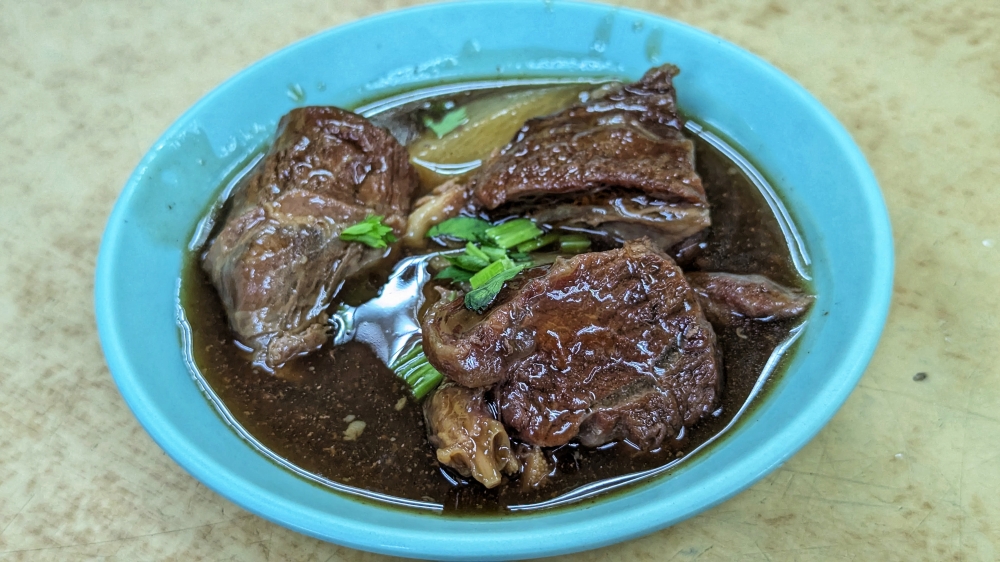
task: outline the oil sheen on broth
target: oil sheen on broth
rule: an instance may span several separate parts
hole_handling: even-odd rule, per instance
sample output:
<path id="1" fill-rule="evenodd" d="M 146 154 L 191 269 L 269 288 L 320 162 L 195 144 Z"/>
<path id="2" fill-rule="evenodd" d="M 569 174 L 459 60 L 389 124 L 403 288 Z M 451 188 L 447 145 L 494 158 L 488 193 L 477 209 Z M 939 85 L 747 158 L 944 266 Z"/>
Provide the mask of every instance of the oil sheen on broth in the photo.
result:
<path id="1" fill-rule="evenodd" d="M 443 504 L 446 510 L 487 513 L 501 511 L 508 506 L 530 504 L 552 499 L 581 486 L 616 476 L 658 467 L 682 457 L 723 429 L 745 402 L 771 354 L 800 321 L 796 320 L 715 328 L 724 359 L 725 383 L 720 410 L 690 430 L 681 452 L 661 450 L 642 454 L 627 444 L 617 443 L 591 450 L 572 443 L 550 451 L 557 473 L 540 489 L 523 490 L 515 485 L 486 489 L 439 466 L 427 437 L 421 407 L 410 397 L 404 384 L 363 344 L 328 345 L 283 367 L 277 375 L 255 367 L 247 350 L 235 342 L 218 295 L 198 264 L 198 252 L 188 255 L 182 281 L 181 300 L 190 328 L 193 359 L 202 375 L 242 427 L 273 452 L 305 470 L 334 481 L 397 497 Z M 703 251 L 692 266 L 699 270 L 762 274 L 788 286 L 802 288 L 804 282 L 794 268 L 782 230 L 762 194 L 730 159 L 696 135 L 697 166 L 711 206 L 712 222 Z M 412 146 L 423 114 L 478 102 L 488 108 L 499 101 L 522 100 L 523 87 L 502 86 L 391 106 L 372 120 L 388 128 L 415 153 L 422 148 Z M 342 289 L 338 301 L 356 305 L 378 294 L 394 263 L 390 262 L 366 275 L 350 280 Z M 524 120 L 524 112 L 514 111 L 512 116 L 499 112 L 494 126 L 503 134 L 515 132 Z M 556 86 L 547 103 L 568 104 L 583 86 Z M 441 182 L 440 170 L 421 168 L 422 182 Z M 351 422 L 364 422 L 364 430 L 354 440 L 346 431 Z M 533 110 L 553 112 L 560 108 L 543 106 Z"/>

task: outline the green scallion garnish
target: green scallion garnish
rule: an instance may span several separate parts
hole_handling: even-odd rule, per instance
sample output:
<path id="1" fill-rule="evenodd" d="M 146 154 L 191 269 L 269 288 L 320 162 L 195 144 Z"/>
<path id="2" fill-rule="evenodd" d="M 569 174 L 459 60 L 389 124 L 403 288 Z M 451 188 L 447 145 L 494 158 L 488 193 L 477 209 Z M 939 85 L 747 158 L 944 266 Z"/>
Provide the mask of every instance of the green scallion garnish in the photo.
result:
<path id="1" fill-rule="evenodd" d="M 425 116 L 423 121 L 425 126 L 434 132 L 435 135 L 440 139 L 458 127 L 468 122 L 468 117 L 466 108 L 462 107 L 446 113 L 440 120 L 435 120 L 428 116 Z"/>
<path id="2" fill-rule="evenodd" d="M 489 256 L 491 263 L 508 257 L 508 252 L 504 249 L 488 245 L 479 246 L 483 252 Z"/>
<path id="3" fill-rule="evenodd" d="M 525 254 L 540 249 L 553 243 L 559 240 L 559 235 L 554 233 L 549 233 L 528 241 L 520 243 L 516 247 L 518 252 Z"/>
<path id="4" fill-rule="evenodd" d="M 472 276 L 469 281 L 473 289 L 475 289 L 483 285 L 495 276 L 506 270 L 518 267 L 508 258 L 504 258 L 492 263 Z"/>
<path id="5" fill-rule="evenodd" d="M 479 260 L 486 264 L 482 267 L 486 267 L 492 260 L 490 255 L 485 252 L 478 246 L 471 242 L 466 244 L 465 250 L 466 254 L 477 260 Z"/>
<path id="6" fill-rule="evenodd" d="M 503 287 L 504 283 L 518 274 L 523 269 L 519 265 L 512 268 L 503 270 L 478 287 L 465 294 L 464 303 L 466 307 L 478 313 L 485 311 L 495 299 Z"/>
<path id="7" fill-rule="evenodd" d="M 454 266 L 473 273 L 477 272 L 487 266 L 490 262 L 487 255 L 485 259 L 471 254 L 467 251 L 460 254 L 444 255 L 445 259 Z"/>
<path id="8" fill-rule="evenodd" d="M 470 217 L 457 217 L 444 221 L 427 232 L 430 237 L 445 235 L 465 240 L 467 244 L 462 252 L 444 256 L 451 265 L 437 274 L 436 278 L 470 283 L 472 290 L 466 293 L 464 301 L 467 308 L 481 313 L 492 304 L 505 283 L 525 268 L 551 263 L 559 253 L 582 253 L 591 247 L 591 240 L 583 234 L 567 234 L 545 233 L 530 219 L 518 218 L 493 226 L 481 219 Z M 546 254 L 529 254 L 557 243 L 557 250 Z"/>
<path id="9" fill-rule="evenodd" d="M 543 233 L 530 219 L 518 218 L 487 229 L 484 234 L 486 238 L 492 241 L 497 246 L 504 249 L 508 249 L 527 241 L 541 236 Z"/>
<path id="10" fill-rule="evenodd" d="M 426 237 L 448 236 L 468 241 L 475 241 L 479 240 L 485 231 L 491 226 L 490 223 L 484 220 L 472 217 L 455 217 L 446 220 L 430 228 Z"/>
<path id="11" fill-rule="evenodd" d="M 470 271 L 451 265 L 436 274 L 434 279 L 449 280 L 460 282 L 469 281 L 474 274 Z"/>
<path id="12" fill-rule="evenodd" d="M 583 235 L 577 234 L 571 234 L 567 235 L 564 235 L 559 238 L 559 243 L 560 251 L 567 253 L 581 253 L 590 248 L 591 244 L 590 239 Z"/>
<path id="13" fill-rule="evenodd" d="M 389 244 L 396 242 L 396 238 L 392 233 L 392 228 L 384 224 L 382 221 L 384 217 L 379 215 L 370 215 L 360 222 L 344 229 L 339 235 L 342 240 L 362 243 L 374 248 L 385 248 Z"/>
<path id="14" fill-rule="evenodd" d="M 395 361 L 390 367 L 409 387 L 414 397 L 418 400 L 422 399 L 442 382 L 443 376 L 429 363 L 423 350 L 422 343 L 417 345 Z"/>

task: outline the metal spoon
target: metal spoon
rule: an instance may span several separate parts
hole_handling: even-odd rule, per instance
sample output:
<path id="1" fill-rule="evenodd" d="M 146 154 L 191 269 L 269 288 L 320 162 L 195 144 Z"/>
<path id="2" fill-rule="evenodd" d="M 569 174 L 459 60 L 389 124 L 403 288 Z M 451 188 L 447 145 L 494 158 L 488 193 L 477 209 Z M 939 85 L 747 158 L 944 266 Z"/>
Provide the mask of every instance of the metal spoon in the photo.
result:
<path id="1" fill-rule="evenodd" d="M 369 346 L 386 365 L 394 365 L 397 360 L 421 342 L 421 329 L 417 314 L 425 300 L 422 289 L 431 276 L 426 267 L 429 260 L 439 255 L 437 252 L 404 258 L 393 268 L 388 281 L 378 296 L 356 307 L 341 305 L 329 321 L 334 328 L 333 345 L 340 345 L 352 340 L 362 342 Z"/>

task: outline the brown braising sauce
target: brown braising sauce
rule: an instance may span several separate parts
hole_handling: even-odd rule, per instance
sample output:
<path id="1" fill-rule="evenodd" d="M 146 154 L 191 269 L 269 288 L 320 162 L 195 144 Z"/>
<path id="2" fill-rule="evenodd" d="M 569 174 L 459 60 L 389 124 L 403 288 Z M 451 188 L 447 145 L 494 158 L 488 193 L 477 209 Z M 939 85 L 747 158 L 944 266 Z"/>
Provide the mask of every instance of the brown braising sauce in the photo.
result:
<path id="1" fill-rule="evenodd" d="M 540 489 L 525 491 L 515 483 L 488 490 L 439 467 L 427 438 L 421 408 L 408 394 L 404 384 L 363 344 L 328 345 L 283 367 L 277 376 L 253 366 L 249 353 L 235 342 L 218 295 L 199 265 L 199 251 L 189 254 L 181 285 L 181 303 L 190 326 L 193 359 L 201 374 L 242 427 L 273 452 L 305 470 L 334 481 L 396 497 L 443 504 L 445 511 L 496 513 L 508 507 L 553 499 L 585 484 L 661 466 L 687 454 L 724 428 L 745 402 L 771 354 L 800 321 L 752 323 L 715 330 L 724 356 L 725 386 L 719 411 L 693 427 L 682 450 L 640 453 L 626 444 L 610 444 L 594 451 L 571 443 L 548 452 L 556 465 L 556 474 Z M 692 135 L 697 147 L 697 170 L 702 177 L 711 207 L 712 225 L 705 239 L 703 252 L 687 266 L 691 269 L 762 274 L 788 286 L 804 288 L 804 282 L 795 269 L 780 225 L 761 193 L 730 159 L 705 141 Z M 491 93 L 479 91 L 390 109 L 375 122 L 416 123 L 419 112 L 438 107 L 464 103 L 469 99 Z M 348 282 L 339 298 L 355 305 L 375 296 L 386 280 L 393 264 L 387 262 L 383 268 Z M 344 435 L 351 421 L 363 421 L 366 427 L 355 440 Z"/>

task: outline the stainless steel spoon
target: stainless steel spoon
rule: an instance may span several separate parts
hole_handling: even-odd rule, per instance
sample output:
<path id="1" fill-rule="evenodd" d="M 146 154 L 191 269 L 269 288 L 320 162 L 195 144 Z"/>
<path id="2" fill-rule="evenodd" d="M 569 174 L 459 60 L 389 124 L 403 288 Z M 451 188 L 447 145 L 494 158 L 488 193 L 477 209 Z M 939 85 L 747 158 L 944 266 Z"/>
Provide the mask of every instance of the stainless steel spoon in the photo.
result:
<path id="1" fill-rule="evenodd" d="M 417 315 L 424 302 L 423 287 L 431 277 L 426 264 L 439 253 L 431 253 L 405 258 L 394 267 L 387 283 L 378 296 L 356 307 L 341 305 L 331 318 L 330 323 L 334 327 L 333 344 L 340 345 L 353 340 L 367 344 L 385 364 L 390 366 L 396 364 L 397 360 L 421 342 L 421 329 Z"/>

